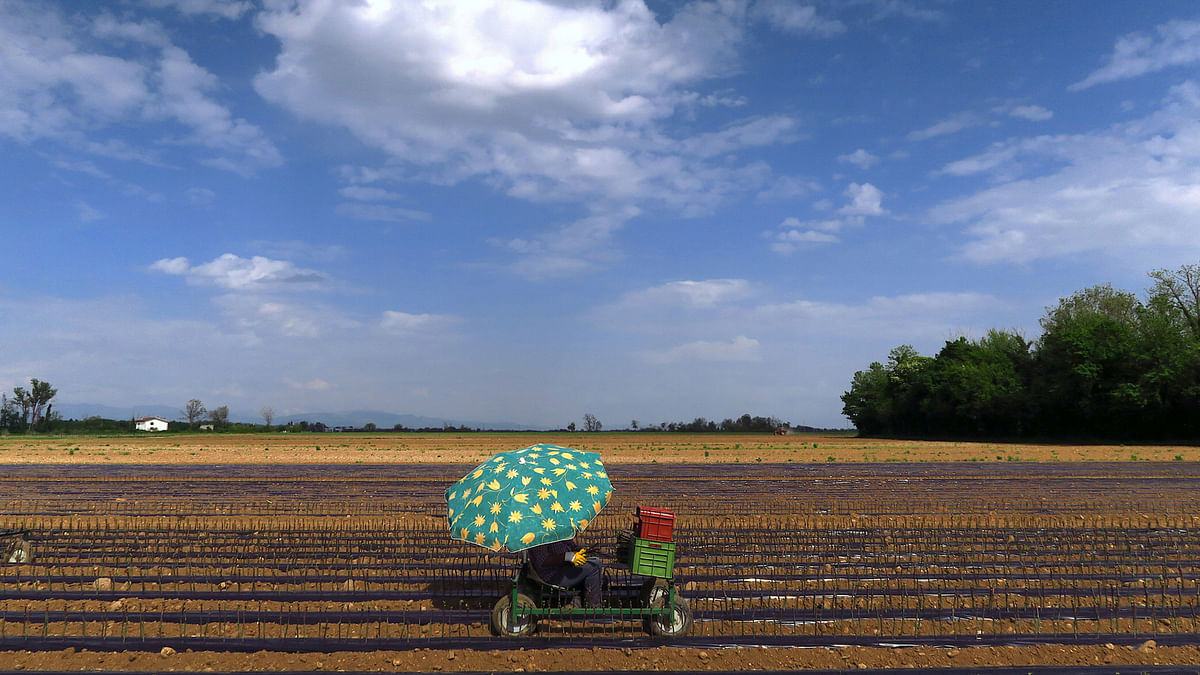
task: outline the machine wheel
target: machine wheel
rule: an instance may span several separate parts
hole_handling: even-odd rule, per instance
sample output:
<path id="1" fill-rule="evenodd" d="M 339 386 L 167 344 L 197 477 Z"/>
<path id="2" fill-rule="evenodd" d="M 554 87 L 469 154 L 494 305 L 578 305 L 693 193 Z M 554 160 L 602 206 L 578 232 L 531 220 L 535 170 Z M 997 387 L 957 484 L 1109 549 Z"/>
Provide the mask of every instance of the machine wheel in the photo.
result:
<path id="1" fill-rule="evenodd" d="M 13 564 L 30 564 L 33 560 L 32 546 L 27 540 L 19 539 L 8 547 L 6 554 L 6 562 Z"/>
<path id="2" fill-rule="evenodd" d="M 676 592 L 672 608 L 673 612 L 668 616 L 647 618 L 644 622 L 644 628 L 650 635 L 671 637 L 685 634 L 690 630 L 693 624 L 693 616 L 688 601 Z M 655 579 L 644 586 L 642 592 L 644 605 L 652 609 L 660 609 L 665 608 L 669 594 L 668 584 L 663 579 Z"/>
<path id="3" fill-rule="evenodd" d="M 519 637 L 533 634 L 537 629 L 537 619 L 531 616 L 517 618 L 517 622 L 513 624 L 510 609 L 512 601 L 510 593 L 507 593 L 498 599 L 493 607 L 489 624 L 490 632 L 496 636 Z M 532 609 L 537 606 L 530 597 L 522 593 L 517 594 L 517 604 L 519 608 Z"/>

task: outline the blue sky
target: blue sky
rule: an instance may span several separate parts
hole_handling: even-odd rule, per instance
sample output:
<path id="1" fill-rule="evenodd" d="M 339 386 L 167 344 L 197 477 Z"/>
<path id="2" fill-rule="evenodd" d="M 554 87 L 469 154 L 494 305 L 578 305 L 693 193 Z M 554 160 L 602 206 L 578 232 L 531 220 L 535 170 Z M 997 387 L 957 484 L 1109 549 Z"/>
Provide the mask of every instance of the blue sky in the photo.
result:
<path id="1" fill-rule="evenodd" d="M 1193 2 L 918 2 L 905 0 L 656 2 L 289 0 L 134 0 L 60 3 L 0 0 L 0 385 L 5 391 L 33 376 L 53 382 L 63 402 L 182 406 L 192 397 L 248 418 L 270 405 L 279 420 L 299 411 L 361 409 L 558 427 L 592 412 L 607 428 L 750 412 L 816 426 L 845 427 L 839 397 L 855 372 L 904 342 L 933 355 L 946 340 L 1006 327 L 1036 338 L 1044 308 L 1076 290 L 1106 282 L 1141 294 L 1150 271 L 1200 260 L 1200 11 Z"/>

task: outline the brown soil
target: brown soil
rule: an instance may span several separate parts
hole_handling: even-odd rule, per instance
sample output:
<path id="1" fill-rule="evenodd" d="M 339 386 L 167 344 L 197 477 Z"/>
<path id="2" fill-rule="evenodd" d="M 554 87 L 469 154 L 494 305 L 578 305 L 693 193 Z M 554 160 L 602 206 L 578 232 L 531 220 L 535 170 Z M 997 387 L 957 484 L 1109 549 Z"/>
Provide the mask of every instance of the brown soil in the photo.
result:
<path id="1" fill-rule="evenodd" d="M 892 461 L 941 462 L 1200 461 L 1200 448 L 1185 446 L 1085 446 L 876 440 L 836 434 L 760 435 L 698 435 L 643 433 L 559 434 L 182 434 L 117 437 L 68 437 L 0 438 L 0 464 L 274 464 L 475 463 L 497 451 L 545 441 L 601 452 L 608 464 L 637 463 L 882 462 Z M 505 651 L 431 650 L 325 653 L 260 652 L 249 654 L 209 652 L 164 653 L 63 651 L 49 652 L 0 652 L 0 669 L 20 670 L 221 671 L 341 670 L 384 671 L 709 670 L 911 668 L 1059 665 L 1190 665 L 1200 663 L 1200 647 L 1159 647 L 1148 641 L 1136 647 L 1106 645 L 1070 646 L 943 648 L 874 648 L 586 649 L 540 649 Z M 1131 630 L 1131 626 L 1100 625 L 1024 626 L 988 626 L 988 632 L 1011 633 Z M 831 645 L 837 643 L 836 633 L 856 634 L 862 627 L 827 625 Z M 133 598 L 118 601 L 127 612 L 158 607 Z M 1118 516 L 1142 521 L 1159 514 L 1135 514 L 1117 505 Z M 90 601 L 72 607 L 116 611 L 109 604 Z M 1193 631 L 1190 624 L 1166 625 L 1164 633 Z M 183 609 L 183 602 L 169 601 L 166 610 Z M 894 634 L 917 634 L 914 627 L 898 629 Z M 119 528 L 124 519 L 115 515 L 110 526 Z M 210 635 L 224 634 L 221 627 L 213 626 Z M 1006 597 L 1001 593 L 989 601 L 1001 603 Z M 482 634 L 485 628 L 476 625 L 471 634 Z M 873 526 L 866 517 L 859 527 Z"/>
<path id="2" fill-rule="evenodd" d="M 1104 645 L 1077 647 L 1044 646 L 1030 647 L 914 648 L 891 649 L 848 647 L 817 649 L 740 648 L 713 650 L 665 648 L 651 649 L 576 649 L 515 651 L 419 650 L 400 652 L 301 654 L 262 652 L 246 654 L 204 652 L 164 654 L 132 652 L 94 653 L 69 650 L 54 652 L 0 652 L 0 662 L 15 670 L 115 670 L 139 672 L 184 671 L 257 671 L 303 670 L 354 671 L 510 671 L 514 672 L 592 670 L 726 670 L 920 668 L 1052 665 L 1081 666 L 1108 664 L 1167 665 L 1193 665 L 1200 662 L 1200 647 L 1158 647 L 1150 641 L 1136 647 Z"/>
<path id="3" fill-rule="evenodd" d="M 151 434 L 107 437 L 49 436 L 0 438 L 0 464 L 229 464 L 252 463 L 328 464 L 379 463 L 474 463 L 483 461 L 495 452 L 545 442 L 600 452 L 609 464 L 654 462 L 667 463 L 844 462 L 966 462 L 1200 461 L 1200 447 L 1181 445 L 1128 446 L 1124 445 L 1041 445 L 1016 443 L 937 441 L 905 441 L 857 438 L 851 434 L 796 434 L 778 437 L 764 434 L 548 433 L 447 433 L 425 434 L 406 433 L 242 434 L 201 433 L 191 434 Z"/>

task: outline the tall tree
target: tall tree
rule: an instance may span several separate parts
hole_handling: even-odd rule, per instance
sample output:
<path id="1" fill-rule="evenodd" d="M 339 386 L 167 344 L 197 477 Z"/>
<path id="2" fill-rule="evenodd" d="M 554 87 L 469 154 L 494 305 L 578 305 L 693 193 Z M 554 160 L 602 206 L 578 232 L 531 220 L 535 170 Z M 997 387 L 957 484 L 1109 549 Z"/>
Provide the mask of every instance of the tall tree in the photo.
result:
<path id="1" fill-rule="evenodd" d="M 57 394 L 57 389 L 52 387 L 49 382 L 44 382 L 35 378 L 30 380 L 31 386 L 30 394 L 32 401 L 30 426 L 35 426 L 42 420 L 44 412 L 47 412 L 52 400 Z"/>
<path id="2" fill-rule="evenodd" d="M 584 416 L 584 425 L 585 431 L 594 432 L 600 431 L 602 428 L 602 424 L 595 416 L 590 413 L 586 413 Z"/>
<path id="3" fill-rule="evenodd" d="M 10 400 L 5 393 L 0 393 L 0 429 L 4 429 L 4 433 L 8 433 L 9 428 L 15 424 L 18 418 L 18 415 L 14 401 Z"/>
<path id="4" fill-rule="evenodd" d="M 1132 293 L 1115 290 L 1107 284 L 1089 288 L 1062 299 L 1057 307 L 1051 308 L 1041 322 L 1044 330 L 1036 348 L 1037 374 L 1034 384 L 1039 398 L 1035 401 L 1044 431 L 1091 436 L 1127 436 L 1140 425 L 1139 416 L 1144 410 L 1145 401 L 1138 385 L 1138 319 L 1143 306 Z"/>
<path id="5" fill-rule="evenodd" d="M 268 407 L 264 407 L 260 410 L 260 414 L 264 420 L 268 431 L 271 426 L 275 414 L 272 407 L 266 406 Z"/>
<path id="6" fill-rule="evenodd" d="M 184 413 L 188 421 L 190 427 L 194 427 L 197 422 L 205 417 L 208 411 L 200 400 L 196 399 L 190 399 L 187 403 L 185 407 Z"/>
<path id="7" fill-rule="evenodd" d="M 20 411 L 20 418 L 26 429 L 30 429 L 37 425 L 41 419 L 46 407 L 57 394 L 57 390 L 48 383 L 31 377 L 29 390 L 19 386 L 15 387 L 13 391 L 14 395 L 13 402 Z"/>
<path id="8" fill-rule="evenodd" d="M 229 420 L 229 412 L 227 406 L 221 406 L 210 411 L 209 412 L 209 418 L 214 424 L 214 426 L 219 428 L 227 425 Z"/>
<path id="9" fill-rule="evenodd" d="M 1167 306 L 1177 312 L 1193 339 L 1200 340 L 1200 265 L 1184 265 L 1176 270 L 1161 269 L 1153 271 L 1148 275 L 1157 281 L 1150 293 L 1151 299 L 1160 298 L 1164 300 Z"/>

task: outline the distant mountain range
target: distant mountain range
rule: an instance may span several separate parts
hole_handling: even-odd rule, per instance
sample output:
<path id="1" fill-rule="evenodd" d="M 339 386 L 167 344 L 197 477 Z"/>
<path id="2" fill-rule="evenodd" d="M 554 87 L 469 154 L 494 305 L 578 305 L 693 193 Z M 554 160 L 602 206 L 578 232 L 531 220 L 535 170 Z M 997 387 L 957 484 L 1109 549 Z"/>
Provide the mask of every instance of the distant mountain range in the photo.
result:
<path id="1" fill-rule="evenodd" d="M 511 430 L 541 430 L 545 427 L 504 422 L 486 422 L 437 418 L 372 410 L 353 410 L 336 412 L 311 412 L 292 414 L 276 414 L 272 425 L 280 425 L 298 421 L 319 422 L 329 427 L 361 427 L 368 423 L 375 423 L 379 429 L 390 429 L 399 423 L 407 428 L 437 428 L 448 426 L 504 431 Z M 186 416 L 182 407 L 155 405 L 141 405 L 124 407 L 85 403 L 56 403 L 52 409 L 65 419 L 82 419 L 93 416 L 119 420 L 144 417 L 159 417 L 170 421 L 185 420 Z M 241 414 L 235 409 L 230 409 L 230 422 L 263 424 L 262 416 Z"/>

